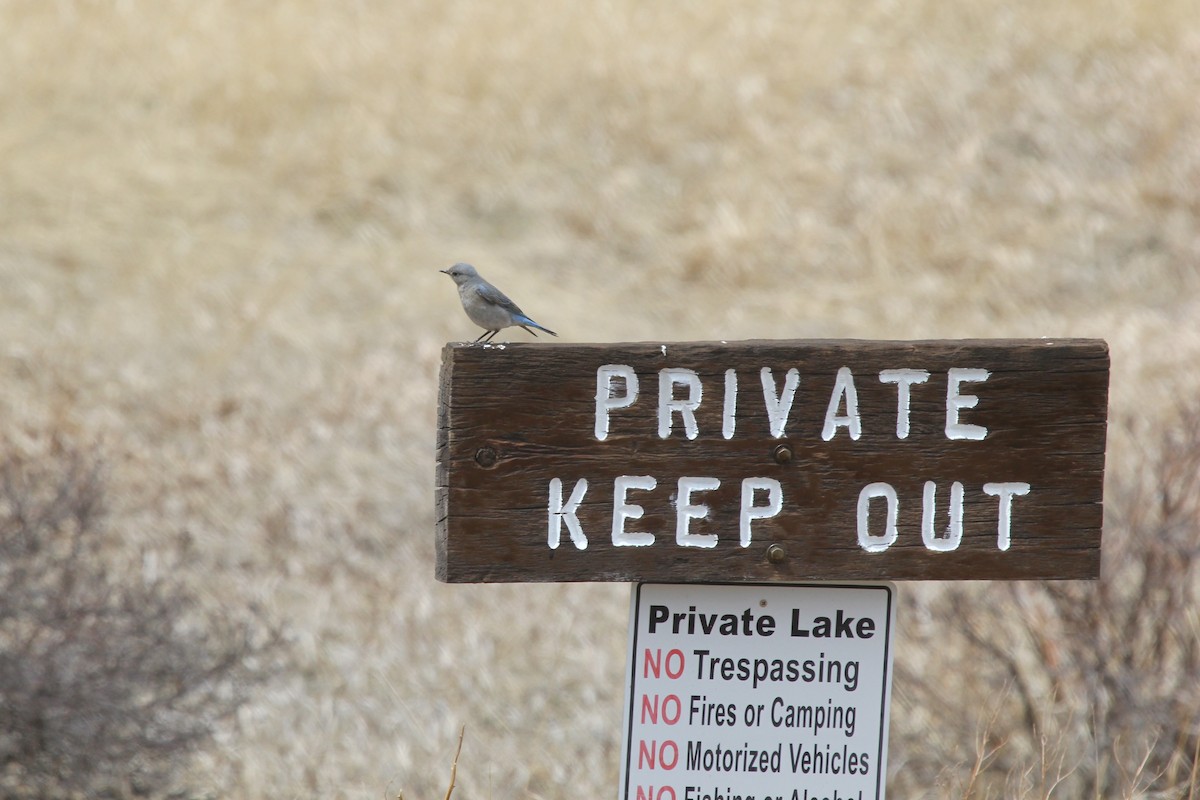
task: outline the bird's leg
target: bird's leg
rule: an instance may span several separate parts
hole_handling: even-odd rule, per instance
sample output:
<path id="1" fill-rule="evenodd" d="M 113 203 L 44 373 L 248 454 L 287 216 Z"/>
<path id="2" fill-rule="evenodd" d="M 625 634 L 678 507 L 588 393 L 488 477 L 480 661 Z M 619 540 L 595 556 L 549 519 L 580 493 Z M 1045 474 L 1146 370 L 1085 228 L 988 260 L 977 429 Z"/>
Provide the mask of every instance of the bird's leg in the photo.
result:
<path id="1" fill-rule="evenodd" d="M 495 330 L 489 331 L 486 339 L 484 339 L 484 343 L 490 343 L 499 332 L 499 328 Z"/>
<path id="2" fill-rule="evenodd" d="M 480 336 L 475 339 L 472 343 L 480 343 L 488 334 L 494 332 L 485 330 Z"/>

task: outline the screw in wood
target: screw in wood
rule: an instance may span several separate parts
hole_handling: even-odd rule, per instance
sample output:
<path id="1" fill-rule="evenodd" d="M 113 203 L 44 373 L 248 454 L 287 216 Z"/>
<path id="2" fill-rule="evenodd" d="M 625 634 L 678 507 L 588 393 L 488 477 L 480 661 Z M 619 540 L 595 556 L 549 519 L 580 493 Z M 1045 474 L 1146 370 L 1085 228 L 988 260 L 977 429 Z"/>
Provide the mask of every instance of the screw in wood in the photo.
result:
<path id="1" fill-rule="evenodd" d="M 779 464 L 785 464 L 790 462 L 793 457 L 793 451 L 789 444 L 779 444 L 774 448 L 773 455 L 775 461 Z"/>
<path id="2" fill-rule="evenodd" d="M 479 448 L 475 455 L 475 462 L 482 467 L 489 468 L 495 465 L 498 457 L 495 449 L 488 446 Z"/>
<path id="3" fill-rule="evenodd" d="M 785 561 L 787 556 L 784 548 L 778 544 L 771 544 L 766 551 L 766 556 L 769 563 L 776 564 L 781 564 Z"/>

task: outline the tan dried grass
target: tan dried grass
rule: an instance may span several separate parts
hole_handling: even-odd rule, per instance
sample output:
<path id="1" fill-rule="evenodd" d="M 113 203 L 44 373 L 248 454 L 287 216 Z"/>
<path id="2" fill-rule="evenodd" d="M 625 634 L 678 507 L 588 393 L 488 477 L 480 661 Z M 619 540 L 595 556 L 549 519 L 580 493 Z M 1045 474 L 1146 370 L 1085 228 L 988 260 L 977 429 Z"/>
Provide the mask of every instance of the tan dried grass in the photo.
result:
<path id="1" fill-rule="evenodd" d="M 439 267 L 469 259 L 568 341 L 774 337 L 1099 336 L 1114 348 L 1112 470 L 1122 470 L 1132 441 L 1166 425 L 1200 381 L 1200 9 L 1195 2 L 759 4 L 654 5 L 621 0 L 592 6 L 462 3 L 13 2 L 0 6 L 0 426 L 34 450 L 51 430 L 103 443 L 111 461 L 115 529 L 149 558 L 184 535 L 194 581 L 217 602 L 261 602 L 292 628 L 296 671 L 252 706 L 197 768 L 198 783 L 234 797 L 378 797 L 390 780 L 412 797 L 437 795 L 458 725 L 471 723 L 458 781 L 462 797 L 605 796 L 616 784 L 626 593 L 620 586 L 441 586 L 432 581 L 432 460 L 436 370 L 443 341 L 475 337 Z"/>

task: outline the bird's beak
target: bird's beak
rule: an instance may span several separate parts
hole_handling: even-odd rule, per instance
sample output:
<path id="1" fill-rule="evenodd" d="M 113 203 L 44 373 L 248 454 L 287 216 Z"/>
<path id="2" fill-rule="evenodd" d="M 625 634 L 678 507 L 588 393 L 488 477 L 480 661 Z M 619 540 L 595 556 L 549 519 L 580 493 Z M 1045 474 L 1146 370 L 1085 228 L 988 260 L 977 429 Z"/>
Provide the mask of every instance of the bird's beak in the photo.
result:
<path id="1" fill-rule="evenodd" d="M 449 274 L 449 269 L 442 269 L 438 271 L 444 274 Z"/>

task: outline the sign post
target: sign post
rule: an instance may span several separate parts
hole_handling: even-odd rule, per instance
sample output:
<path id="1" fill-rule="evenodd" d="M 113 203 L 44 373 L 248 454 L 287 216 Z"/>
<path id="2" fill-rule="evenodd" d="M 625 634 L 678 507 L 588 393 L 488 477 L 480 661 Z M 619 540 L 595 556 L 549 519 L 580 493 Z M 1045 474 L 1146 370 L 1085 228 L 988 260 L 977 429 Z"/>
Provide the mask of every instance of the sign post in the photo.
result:
<path id="1" fill-rule="evenodd" d="M 1109 359 L 1104 341 L 1069 339 L 894 342 L 842 340 L 582 345 L 447 345 L 443 352 L 438 423 L 436 487 L 436 576 L 445 582 L 633 581 L 626 743 L 621 797 L 684 800 L 882 798 L 895 607 L 891 580 L 1095 579 L 1099 576 Z"/>

